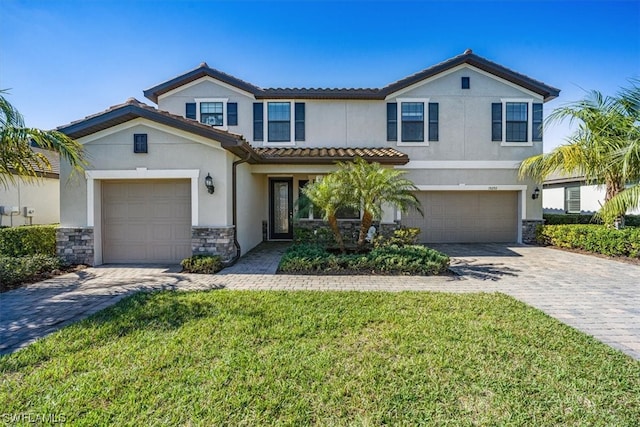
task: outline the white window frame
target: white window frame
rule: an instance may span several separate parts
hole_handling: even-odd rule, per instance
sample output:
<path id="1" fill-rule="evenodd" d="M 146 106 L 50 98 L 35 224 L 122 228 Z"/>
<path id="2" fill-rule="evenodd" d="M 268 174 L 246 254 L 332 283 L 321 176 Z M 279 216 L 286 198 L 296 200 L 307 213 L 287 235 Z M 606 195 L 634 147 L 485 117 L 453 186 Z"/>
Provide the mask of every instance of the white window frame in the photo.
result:
<path id="1" fill-rule="evenodd" d="M 295 100 L 291 99 L 272 99 L 263 101 L 263 146 L 278 146 L 276 147 L 292 146 L 296 146 L 295 135 Z M 268 126 L 269 124 L 268 105 L 269 103 L 289 103 L 290 113 L 290 141 L 269 142 Z M 306 116 L 306 105 L 305 107 L 305 114 Z M 298 142 L 304 142 L 303 140 Z"/>
<path id="2" fill-rule="evenodd" d="M 501 98 L 502 108 L 502 137 L 501 146 L 514 147 L 522 147 L 533 146 L 533 139 L 532 141 L 533 133 L 533 109 L 532 107 L 533 103 L 542 103 L 542 100 L 535 100 L 531 98 Z M 527 141 L 520 142 L 506 141 L 507 136 L 506 133 L 506 103 L 525 103 L 528 105 L 527 110 Z M 543 141 L 535 141 L 541 143 Z"/>
<path id="3" fill-rule="evenodd" d="M 228 130 L 227 117 L 228 117 L 227 110 L 228 98 L 195 98 L 196 106 L 196 120 L 201 124 L 201 103 L 217 102 L 223 104 L 223 122 L 222 126 L 213 126 L 217 129 Z"/>
<path id="4" fill-rule="evenodd" d="M 429 116 L 429 110 L 428 106 L 431 98 L 396 98 L 397 108 L 397 146 L 409 146 L 422 147 L 429 146 L 428 134 Z M 424 141 L 420 142 L 402 142 L 402 103 L 423 103 L 423 128 Z"/>
<path id="5" fill-rule="evenodd" d="M 565 213 L 570 214 L 580 214 L 582 211 L 582 202 L 581 185 L 573 185 L 571 186 L 564 187 L 565 211 Z M 578 211 L 570 209 L 572 202 L 576 202 L 577 201 L 578 205 Z M 577 200 L 571 199 L 570 196 L 573 190 L 577 195 Z"/>

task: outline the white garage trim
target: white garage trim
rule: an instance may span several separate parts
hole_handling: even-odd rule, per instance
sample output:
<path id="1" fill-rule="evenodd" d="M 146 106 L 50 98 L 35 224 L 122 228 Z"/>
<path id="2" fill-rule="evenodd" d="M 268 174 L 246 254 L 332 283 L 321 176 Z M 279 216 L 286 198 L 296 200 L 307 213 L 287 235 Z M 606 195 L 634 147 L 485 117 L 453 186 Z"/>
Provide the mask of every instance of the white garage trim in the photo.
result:
<path id="1" fill-rule="evenodd" d="M 199 226 L 198 205 L 198 180 L 200 172 L 198 169 L 188 169 L 184 170 L 172 169 L 159 169 L 149 170 L 146 168 L 138 168 L 134 170 L 94 170 L 86 171 L 85 174 L 87 181 L 87 226 L 94 227 L 95 221 L 94 201 L 95 195 L 94 180 L 101 180 L 128 179 L 138 180 L 151 179 L 191 179 L 191 220 L 192 226 Z"/>

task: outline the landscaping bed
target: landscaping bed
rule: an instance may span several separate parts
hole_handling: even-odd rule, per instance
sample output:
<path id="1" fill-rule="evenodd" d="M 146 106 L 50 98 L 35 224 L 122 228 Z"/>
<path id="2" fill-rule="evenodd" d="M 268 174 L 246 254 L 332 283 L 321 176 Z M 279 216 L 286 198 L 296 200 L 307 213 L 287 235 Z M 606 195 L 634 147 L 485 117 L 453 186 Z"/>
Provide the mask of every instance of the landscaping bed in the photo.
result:
<path id="1" fill-rule="evenodd" d="M 397 275 L 435 275 L 448 273 L 449 257 L 435 250 L 419 245 L 385 245 L 354 253 L 336 253 L 319 244 L 299 243 L 291 246 L 282 257 L 278 269 L 279 274 L 344 274 L 367 275 L 374 274 Z"/>
<path id="2" fill-rule="evenodd" d="M 0 293 L 19 287 L 24 284 L 31 283 L 50 278 L 57 275 L 83 268 L 85 266 L 71 266 L 63 264 L 59 258 L 55 256 L 56 246 L 55 234 L 57 229 L 55 225 L 36 226 L 26 226 L 10 228 L 4 228 L 0 230 Z"/>
<path id="3" fill-rule="evenodd" d="M 60 414 L 72 425 L 139 425 L 143 416 L 145 425 L 419 425 L 635 425 L 640 417 L 640 363 L 506 295 L 486 294 L 319 292 L 220 291 L 189 293 L 171 292 L 137 294 L 83 321 L 66 328 L 14 354 L 0 357 L 0 407 L 8 414 Z"/>

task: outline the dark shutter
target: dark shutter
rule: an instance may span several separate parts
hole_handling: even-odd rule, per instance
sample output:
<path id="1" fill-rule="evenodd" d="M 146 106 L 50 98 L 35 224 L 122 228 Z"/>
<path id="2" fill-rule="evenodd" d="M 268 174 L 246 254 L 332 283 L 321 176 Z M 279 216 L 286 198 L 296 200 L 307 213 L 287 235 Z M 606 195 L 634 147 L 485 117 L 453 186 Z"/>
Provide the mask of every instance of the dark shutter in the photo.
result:
<path id="1" fill-rule="evenodd" d="M 492 141 L 502 141 L 502 103 L 492 103 Z"/>
<path id="2" fill-rule="evenodd" d="M 533 103 L 532 108 L 532 123 L 533 127 L 532 132 L 532 141 L 542 141 L 543 123 L 543 103 Z"/>
<path id="3" fill-rule="evenodd" d="M 428 120 L 429 125 L 428 132 L 428 141 L 438 141 L 439 137 L 439 103 L 429 103 L 428 106 L 429 111 L 428 112 L 429 115 Z"/>
<path id="4" fill-rule="evenodd" d="M 263 103 L 253 103 L 253 141 L 263 141 L 264 125 L 263 127 L 264 119 L 264 110 Z"/>
<path id="5" fill-rule="evenodd" d="M 196 119 L 196 103 L 186 103 L 185 107 L 186 107 L 185 117 L 189 119 Z"/>
<path id="6" fill-rule="evenodd" d="M 134 153 L 147 153 L 148 151 L 147 138 L 147 134 L 134 134 Z"/>
<path id="7" fill-rule="evenodd" d="M 470 77 L 461 77 L 461 88 L 464 89 L 470 89 Z"/>
<path id="8" fill-rule="evenodd" d="M 397 103 L 387 103 L 387 141 L 397 141 Z"/>
<path id="9" fill-rule="evenodd" d="M 305 141 L 305 103 L 295 103 L 295 141 Z"/>
<path id="10" fill-rule="evenodd" d="M 237 103 L 227 103 L 227 125 L 230 126 L 237 126 L 238 124 L 238 116 Z"/>

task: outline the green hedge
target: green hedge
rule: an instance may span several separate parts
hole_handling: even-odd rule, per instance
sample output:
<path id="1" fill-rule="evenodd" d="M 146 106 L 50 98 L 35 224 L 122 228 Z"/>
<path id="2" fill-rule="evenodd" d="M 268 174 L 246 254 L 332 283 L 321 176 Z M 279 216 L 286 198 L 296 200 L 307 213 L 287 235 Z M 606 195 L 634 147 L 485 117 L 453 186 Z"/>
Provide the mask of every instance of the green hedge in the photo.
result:
<path id="1" fill-rule="evenodd" d="M 0 229 L 0 256 L 18 257 L 29 255 L 40 254 L 52 256 L 56 256 L 56 225 L 39 225 L 35 226 L 28 226 Z"/>
<path id="2" fill-rule="evenodd" d="M 595 253 L 612 256 L 640 257 L 640 228 L 635 227 L 631 227 L 618 230 L 606 227 L 602 225 L 546 225 L 538 228 L 538 242 L 545 245 L 552 245 L 565 248 L 579 249 Z"/>
<path id="3" fill-rule="evenodd" d="M 545 225 L 579 224 L 599 224 L 603 222 L 598 219 L 594 218 L 594 216 L 590 214 L 542 214 L 545 221 Z M 625 215 L 625 225 L 632 227 L 640 227 L 640 215 Z"/>
<path id="4" fill-rule="evenodd" d="M 61 267 L 60 260 L 56 257 L 39 254 L 16 257 L 0 256 L 0 291 L 6 291 L 34 277 L 44 273 L 48 273 Z"/>
<path id="5" fill-rule="evenodd" d="M 203 274 L 212 274 L 222 270 L 222 264 L 221 257 L 216 255 L 194 255 L 194 256 L 181 260 L 181 265 L 183 268 L 183 272 Z"/>
<path id="6" fill-rule="evenodd" d="M 392 245 L 375 248 L 368 253 L 360 254 L 334 254 L 327 251 L 321 246 L 313 244 L 295 244 L 289 248 L 280 261 L 279 272 L 312 274 L 319 273 L 338 273 L 343 272 L 367 274 L 406 274 L 429 275 L 441 274 L 449 268 L 449 257 L 435 250 L 419 245 L 415 245 L 400 247 L 396 245 Z"/>

